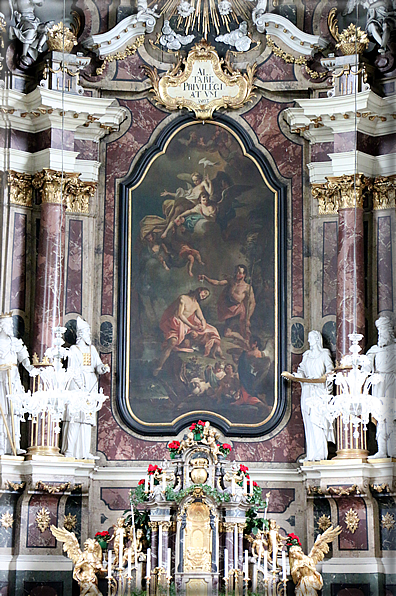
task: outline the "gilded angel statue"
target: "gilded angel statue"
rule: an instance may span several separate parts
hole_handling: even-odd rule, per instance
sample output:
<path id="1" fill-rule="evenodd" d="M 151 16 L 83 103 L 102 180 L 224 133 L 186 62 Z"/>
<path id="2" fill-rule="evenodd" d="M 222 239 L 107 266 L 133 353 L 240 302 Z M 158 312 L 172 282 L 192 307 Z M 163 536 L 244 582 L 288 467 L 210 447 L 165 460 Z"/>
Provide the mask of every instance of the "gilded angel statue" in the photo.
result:
<path id="1" fill-rule="evenodd" d="M 64 543 L 63 549 L 74 564 L 73 577 L 78 583 L 80 587 L 80 596 L 103 596 L 98 587 L 97 573 L 106 571 L 102 564 L 102 550 L 98 542 L 94 539 L 87 539 L 84 544 L 84 550 L 81 551 L 78 541 L 74 533 L 69 531 L 64 528 L 58 528 L 52 525 L 50 530 L 57 540 Z"/>
<path id="2" fill-rule="evenodd" d="M 317 596 L 317 591 L 322 589 L 323 585 L 323 579 L 320 573 L 316 569 L 316 564 L 323 560 L 324 556 L 329 552 L 329 544 L 343 531 L 339 525 L 335 529 L 331 525 L 324 533 L 318 536 L 309 554 L 305 555 L 300 545 L 294 545 L 289 548 L 289 558 L 291 575 L 295 585 L 295 596 Z"/>

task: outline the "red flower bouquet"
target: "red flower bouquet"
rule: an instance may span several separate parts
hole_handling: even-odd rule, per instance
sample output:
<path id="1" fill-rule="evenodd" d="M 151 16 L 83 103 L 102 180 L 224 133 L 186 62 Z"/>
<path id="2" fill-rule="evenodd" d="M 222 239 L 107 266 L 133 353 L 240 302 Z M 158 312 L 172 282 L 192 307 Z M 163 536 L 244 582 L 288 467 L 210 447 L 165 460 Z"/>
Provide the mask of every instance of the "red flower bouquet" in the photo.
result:
<path id="1" fill-rule="evenodd" d="M 171 459 L 174 459 L 180 447 L 180 442 L 176 440 L 175 440 L 171 442 L 167 446 L 170 452 L 170 455 Z"/>
<path id="2" fill-rule="evenodd" d="M 195 423 L 195 422 L 190 425 L 189 430 L 193 432 L 195 441 L 201 441 L 203 437 L 203 431 L 206 423 L 200 420 L 199 421 Z"/>
<path id="3" fill-rule="evenodd" d="M 229 444 L 223 443 L 225 444 L 219 445 L 219 449 L 220 453 L 221 453 L 226 456 L 229 454 L 232 449 L 232 448 Z"/>
<path id="4" fill-rule="evenodd" d="M 101 532 L 97 532 L 94 537 L 95 539 L 99 544 L 101 546 L 102 550 L 106 550 L 108 546 L 108 543 L 111 539 L 109 532 L 105 530 Z"/>
<path id="5" fill-rule="evenodd" d="M 293 533 L 289 533 L 287 536 L 286 546 L 288 549 L 292 547 L 293 546 L 297 546 L 302 547 L 301 543 L 298 536 Z"/>
<path id="6" fill-rule="evenodd" d="M 140 479 L 142 480 L 139 480 L 138 485 L 139 487 L 139 485 L 143 485 L 145 484 L 145 480 L 144 479 Z"/>

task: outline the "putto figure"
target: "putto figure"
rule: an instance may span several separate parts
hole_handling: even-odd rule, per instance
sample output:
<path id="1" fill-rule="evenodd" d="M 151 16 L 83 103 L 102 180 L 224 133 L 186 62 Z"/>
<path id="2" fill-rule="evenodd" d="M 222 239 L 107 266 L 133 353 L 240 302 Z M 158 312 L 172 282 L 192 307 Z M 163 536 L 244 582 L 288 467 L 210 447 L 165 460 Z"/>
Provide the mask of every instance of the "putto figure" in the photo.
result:
<path id="1" fill-rule="evenodd" d="M 43 5 L 43 0 L 9 0 L 11 11 L 11 19 L 14 19 L 16 24 L 10 27 L 10 39 L 18 38 L 22 43 L 21 63 L 29 67 L 37 58 L 42 51 L 47 40 L 48 25 L 41 22 L 39 18 L 35 16 L 35 7 Z"/>
<path id="2" fill-rule="evenodd" d="M 290 570 L 295 586 L 295 596 L 317 596 L 318 592 L 323 586 L 323 579 L 320 573 L 316 569 L 316 564 L 324 559 L 325 554 L 329 553 L 329 548 L 328 543 L 331 543 L 342 531 L 340 525 L 335 528 L 331 525 L 323 534 L 318 536 L 309 554 L 305 555 L 300 545 L 294 545 L 289 547 L 289 552 Z"/>
<path id="3" fill-rule="evenodd" d="M 34 368 L 30 361 L 28 352 L 22 340 L 14 337 L 12 313 L 0 314 L 0 455 L 9 454 L 20 454 L 25 453 L 20 447 L 20 418 L 12 414 L 12 407 L 6 394 L 19 393 L 24 391 L 21 381 L 18 369 L 20 362 L 29 373 Z"/>
<path id="4" fill-rule="evenodd" d="M 366 355 L 370 358 L 372 366 L 372 371 L 381 375 L 382 379 L 380 382 L 372 386 L 372 394 L 378 397 L 383 403 L 383 415 L 381 419 L 377 421 L 377 428 L 376 435 L 378 450 L 373 458 L 396 457 L 396 409 L 395 405 L 396 395 L 396 342 L 392 322 L 388 317 L 382 316 L 375 323 L 378 330 L 378 344 L 371 347 L 368 351 Z"/>
<path id="5" fill-rule="evenodd" d="M 89 392 L 97 390 L 98 376 L 110 371 L 109 366 L 101 361 L 100 357 L 96 349 L 91 343 L 90 325 L 81 318 L 77 317 L 77 338 L 76 345 L 70 346 L 68 357 L 68 366 L 73 368 L 79 372 L 70 385 L 70 389 L 79 389 L 84 388 Z M 68 410 L 66 411 L 63 431 L 62 452 L 67 457 L 73 457 L 77 459 L 94 459 L 95 457 L 90 451 L 92 426 L 96 424 L 95 414 L 89 418 L 82 412 L 78 421 L 71 420 Z"/>

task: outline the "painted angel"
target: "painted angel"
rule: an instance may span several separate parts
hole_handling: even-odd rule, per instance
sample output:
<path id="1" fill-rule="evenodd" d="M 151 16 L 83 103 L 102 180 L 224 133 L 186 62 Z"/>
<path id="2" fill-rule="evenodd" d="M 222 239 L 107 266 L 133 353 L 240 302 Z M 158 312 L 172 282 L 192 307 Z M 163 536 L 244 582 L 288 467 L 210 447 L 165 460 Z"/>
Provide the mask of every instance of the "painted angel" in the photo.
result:
<path id="1" fill-rule="evenodd" d="M 380 48 L 379 52 L 384 53 L 388 44 L 391 33 L 396 26 L 396 0 L 348 0 L 342 16 L 350 14 L 358 4 L 367 9 L 366 22 L 366 32 L 379 44 Z"/>
<path id="2" fill-rule="evenodd" d="M 73 573 L 73 577 L 78 583 L 80 587 L 80 596 L 103 596 L 98 587 L 97 573 L 106 571 L 102 564 L 102 550 L 98 542 L 94 539 L 87 539 L 84 544 L 84 550 L 81 551 L 78 540 L 73 532 L 70 532 L 64 528 L 58 528 L 52 525 L 50 530 L 57 540 L 64 543 L 63 550 L 72 561 L 74 565 Z"/>
<path id="3" fill-rule="evenodd" d="M 290 571 L 295 585 L 295 596 L 317 596 L 317 591 L 322 589 L 323 585 L 323 579 L 320 573 L 316 569 L 316 564 L 324 559 L 325 554 L 329 552 L 329 544 L 343 531 L 339 525 L 335 529 L 331 525 L 324 533 L 318 536 L 309 554 L 305 555 L 301 547 L 296 545 L 289 548 Z"/>

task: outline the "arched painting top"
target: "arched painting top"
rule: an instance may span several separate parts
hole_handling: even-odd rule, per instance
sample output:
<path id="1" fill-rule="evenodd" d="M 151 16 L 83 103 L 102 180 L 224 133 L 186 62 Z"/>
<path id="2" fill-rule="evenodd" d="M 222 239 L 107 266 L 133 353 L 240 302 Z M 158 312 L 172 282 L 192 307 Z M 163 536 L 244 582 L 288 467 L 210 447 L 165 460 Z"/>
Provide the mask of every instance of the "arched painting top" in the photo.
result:
<path id="1" fill-rule="evenodd" d="M 118 372 L 117 397 L 119 411 L 125 424 L 133 430 L 145 435 L 172 435 L 197 419 L 208 420 L 228 436 L 263 436 L 275 429 L 286 410 L 286 397 L 280 376 L 285 360 L 285 189 L 277 180 L 264 155 L 253 144 L 248 134 L 227 117 L 220 116 L 204 125 L 189 117 L 180 117 L 161 133 L 154 144 L 145 152 L 129 178 L 121 185 L 120 284 L 118 340 Z"/>

